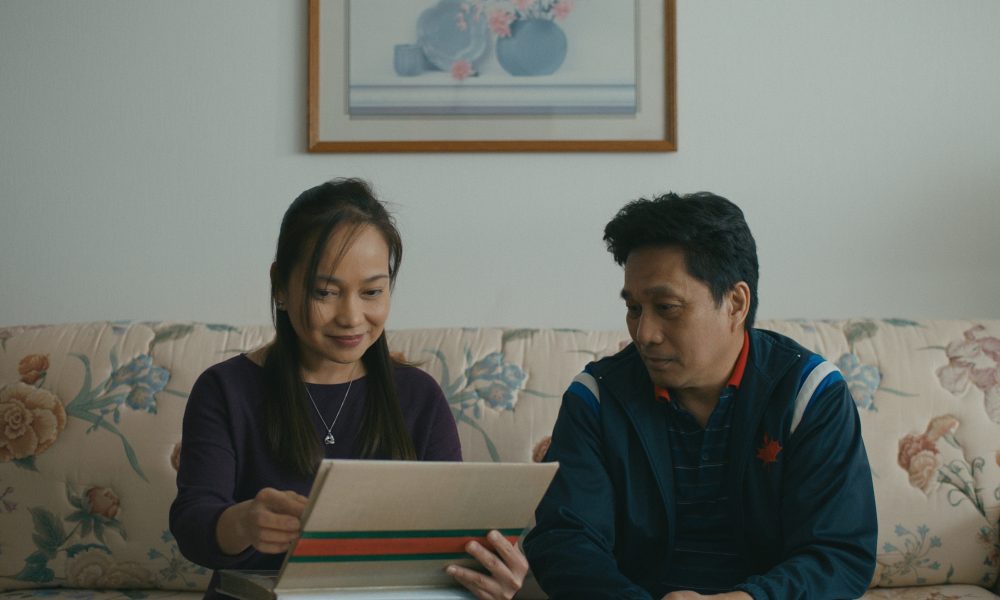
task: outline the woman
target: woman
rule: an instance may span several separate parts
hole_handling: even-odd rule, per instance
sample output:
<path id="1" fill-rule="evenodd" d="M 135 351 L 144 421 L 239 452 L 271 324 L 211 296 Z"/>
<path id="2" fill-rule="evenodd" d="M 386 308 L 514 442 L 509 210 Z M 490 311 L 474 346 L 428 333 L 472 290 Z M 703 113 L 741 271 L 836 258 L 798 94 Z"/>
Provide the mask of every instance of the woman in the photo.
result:
<path id="1" fill-rule="evenodd" d="M 389 353 L 384 328 L 402 252 L 400 236 L 389 214 L 362 180 L 334 180 L 303 192 L 288 208 L 281 224 L 275 260 L 270 271 L 274 341 L 261 349 L 229 359 L 206 370 L 194 385 L 185 411 L 177 496 L 170 512 L 171 529 L 183 554 L 193 562 L 215 569 L 276 570 L 298 534 L 308 492 L 320 458 L 373 458 L 403 460 L 461 460 L 460 445 L 452 413 L 437 383 L 426 373 L 393 360 Z M 489 576 L 451 565 L 447 571 L 480 598 L 510 598 L 520 586 L 528 566 L 521 552 L 496 533 L 488 537 L 491 549 L 471 541 L 467 550 L 487 568 Z M 215 572 L 205 598 L 215 597 L 219 571 Z"/>

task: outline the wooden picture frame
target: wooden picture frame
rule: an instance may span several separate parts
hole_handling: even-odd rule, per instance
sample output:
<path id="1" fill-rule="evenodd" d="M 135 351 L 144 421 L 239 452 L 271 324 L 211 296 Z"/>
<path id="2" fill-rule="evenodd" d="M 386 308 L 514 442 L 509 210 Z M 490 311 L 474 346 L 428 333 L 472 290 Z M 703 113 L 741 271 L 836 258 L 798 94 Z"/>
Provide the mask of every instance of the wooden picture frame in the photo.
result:
<path id="1" fill-rule="evenodd" d="M 661 152 L 677 150 L 675 0 L 531 0 L 522 13 L 512 0 L 309 0 L 308 34 L 308 152 Z"/>

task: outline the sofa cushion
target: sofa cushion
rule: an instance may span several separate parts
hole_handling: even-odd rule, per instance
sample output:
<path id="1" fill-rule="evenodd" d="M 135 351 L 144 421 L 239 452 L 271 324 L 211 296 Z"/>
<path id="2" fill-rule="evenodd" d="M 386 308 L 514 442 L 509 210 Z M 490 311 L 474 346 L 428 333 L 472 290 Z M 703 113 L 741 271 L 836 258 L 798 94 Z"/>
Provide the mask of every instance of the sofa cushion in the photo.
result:
<path id="1" fill-rule="evenodd" d="M 884 588 L 869 590 L 860 600 L 996 600 L 998 596 L 987 590 L 976 586 L 966 585 L 932 585 L 901 588 Z"/>

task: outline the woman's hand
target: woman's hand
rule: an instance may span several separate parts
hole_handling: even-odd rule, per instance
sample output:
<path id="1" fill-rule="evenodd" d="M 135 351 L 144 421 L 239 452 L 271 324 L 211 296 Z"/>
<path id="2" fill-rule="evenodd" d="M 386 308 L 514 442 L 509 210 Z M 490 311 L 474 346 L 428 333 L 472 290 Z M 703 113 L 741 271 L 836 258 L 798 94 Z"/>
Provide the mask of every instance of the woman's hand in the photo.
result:
<path id="1" fill-rule="evenodd" d="M 447 566 L 446 572 L 475 595 L 479 600 L 510 600 L 520 589 L 528 570 L 528 563 L 521 551 L 494 529 L 487 536 L 488 548 L 475 541 L 470 541 L 466 546 L 466 551 L 475 558 L 487 569 L 488 574 L 482 573 L 454 565 Z"/>
<path id="2" fill-rule="evenodd" d="M 239 554 L 251 546 L 260 552 L 274 554 L 286 552 L 298 536 L 301 526 L 301 519 L 307 501 L 305 497 L 293 491 L 282 491 L 271 488 L 263 488 L 253 499 L 238 503 L 226 509 L 219 518 L 216 528 L 216 537 L 220 548 L 224 553 L 232 555 Z"/>

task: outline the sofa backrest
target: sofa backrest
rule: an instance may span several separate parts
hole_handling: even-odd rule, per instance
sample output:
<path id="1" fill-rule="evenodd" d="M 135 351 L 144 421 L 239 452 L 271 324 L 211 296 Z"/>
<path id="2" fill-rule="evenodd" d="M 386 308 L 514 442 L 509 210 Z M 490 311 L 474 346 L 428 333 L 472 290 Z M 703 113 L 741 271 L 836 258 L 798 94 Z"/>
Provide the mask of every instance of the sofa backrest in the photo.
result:
<path id="1" fill-rule="evenodd" d="M 103 322 L 0 329 L 0 589 L 53 586 L 111 588 L 203 589 L 208 573 L 181 558 L 167 528 L 167 511 L 175 492 L 173 467 L 187 395 L 195 379 L 207 366 L 266 343 L 272 332 L 269 326 L 237 327 L 211 324 Z M 849 321 L 766 321 L 758 325 L 790 336 L 837 363 L 849 382 L 858 407 L 874 475 L 880 522 L 877 583 L 888 586 L 951 582 L 991 585 L 1000 567 L 997 521 L 1000 510 L 1000 321 L 948 321 L 853 320 Z M 587 362 L 616 352 L 629 341 L 624 331 L 475 328 L 390 331 L 390 348 L 432 374 L 443 387 L 458 423 L 466 461 L 526 461 L 551 430 L 564 388 Z"/>

